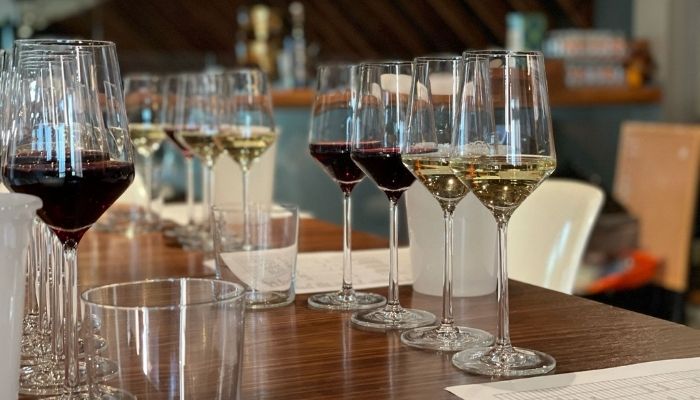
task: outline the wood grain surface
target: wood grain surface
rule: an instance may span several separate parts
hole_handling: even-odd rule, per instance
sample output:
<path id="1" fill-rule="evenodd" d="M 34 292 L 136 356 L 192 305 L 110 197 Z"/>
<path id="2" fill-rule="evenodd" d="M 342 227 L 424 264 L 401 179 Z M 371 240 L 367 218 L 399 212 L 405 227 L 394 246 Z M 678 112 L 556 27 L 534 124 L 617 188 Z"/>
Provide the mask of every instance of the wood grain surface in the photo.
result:
<path id="1" fill-rule="evenodd" d="M 465 374 L 451 366 L 450 355 L 412 349 L 401 344 L 398 332 L 383 333 L 359 330 L 350 326 L 350 313 L 311 310 L 306 305 L 307 296 L 299 295 L 293 305 L 282 308 L 251 312 L 247 314 L 243 379 L 243 399 L 452 399 L 457 398 L 443 390 L 446 386 L 488 381 L 488 379 Z M 639 362 L 678 357 L 700 356 L 700 332 L 683 326 L 571 296 L 512 281 L 510 289 L 512 338 L 515 344 L 547 352 L 557 359 L 555 374 L 616 366 Z M 103 283 L 167 276 L 194 276 L 211 275 L 211 271 L 201 266 L 202 254 L 168 246 L 158 234 L 147 234 L 129 238 L 118 235 L 89 232 L 79 250 L 81 283 L 85 287 Z M 454 306 L 457 322 L 495 332 L 496 301 L 495 294 L 467 299 L 457 299 Z M 341 246 L 341 227 L 314 220 L 303 219 L 300 228 L 300 251 L 339 250 Z M 440 298 L 414 293 L 409 287 L 401 287 L 402 305 L 428 310 L 438 315 L 442 306 Z M 353 244 L 356 249 L 386 246 L 386 241 L 371 235 L 355 233 Z"/>

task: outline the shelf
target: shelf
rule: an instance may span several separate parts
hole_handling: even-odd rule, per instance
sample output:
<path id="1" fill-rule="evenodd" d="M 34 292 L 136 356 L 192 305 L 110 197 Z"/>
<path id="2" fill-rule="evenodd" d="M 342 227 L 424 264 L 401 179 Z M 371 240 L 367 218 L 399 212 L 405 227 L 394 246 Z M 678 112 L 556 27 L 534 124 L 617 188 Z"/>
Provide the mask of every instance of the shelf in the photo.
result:
<path id="1" fill-rule="evenodd" d="M 609 105 L 638 104 L 652 104 L 660 102 L 662 95 L 661 90 L 657 87 L 646 87 L 635 89 L 624 87 L 591 87 L 574 89 L 562 88 L 550 88 L 549 96 L 552 107 L 559 107 Z M 272 92 L 274 106 L 279 108 L 310 107 L 313 100 L 314 90 L 304 88 L 300 89 L 278 90 Z"/>

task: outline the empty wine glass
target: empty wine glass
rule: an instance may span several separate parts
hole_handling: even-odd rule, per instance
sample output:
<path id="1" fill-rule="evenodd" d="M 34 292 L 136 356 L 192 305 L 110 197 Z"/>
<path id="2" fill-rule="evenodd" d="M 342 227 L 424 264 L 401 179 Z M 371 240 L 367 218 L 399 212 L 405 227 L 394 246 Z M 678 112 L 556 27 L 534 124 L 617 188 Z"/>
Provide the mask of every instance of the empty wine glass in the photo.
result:
<path id="1" fill-rule="evenodd" d="M 357 65 L 330 64 L 318 67 L 316 93 L 311 112 L 311 123 L 309 131 L 309 150 L 311 155 L 331 178 L 338 183 L 343 194 L 343 275 L 342 288 L 338 291 L 313 295 L 308 298 L 308 303 L 311 307 L 324 309 L 351 310 L 375 308 L 385 304 L 386 300 L 383 296 L 374 293 L 356 292 L 352 285 L 351 244 L 351 193 L 354 188 L 364 177 L 364 173 L 352 160 L 350 156 L 352 133 L 352 120 L 357 78 Z"/>
<path id="2" fill-rule="evenodd" d="M 83 235 L 102 214 L 130 185 L 134 176 L 132 145 L 129 139 L 115 45 L 111 42 L 59 40 L 25 40 L 16 42 L 15 59 L 19 83 L 19 112 L 9 139 L 6 153 L 2 161 L 3 182 L 15 192 L 32 194 L 42 199 L 44 206 L 37 214 L 54 232 L 62 244 L 64 297 L 63 308 L 64 394 L 61 398 L 81 398 L 79 392 L 84 389 L 84 374 L 78 361 L 78 320 L 77 247 Z"/>
<path id="3" fill-rule="evenodd" d="M 141 156 L 144 162 L 144 182 L 146 190 L 146 204 L 143 221 L 139 221 L 139 229 L 146 231 L 151 231 L 159 229 L 157 218 L 152 208 L 153 188 L 153 155 L 160 147 L 166 136 L 163 124 L 163 107 L 162 85 L 160 77 L 152 74 L 132 74 L 126 76 L 124 80 L 124 86 L 126 109 L 129 122 L 129 133 L 136 152 Z"/>
<path id="4" fill-rule="evenodd" d="M 353 119 L 353 137 L 351 145 L 351 158 L 375 183 L 389 198 L 390 224 L 390 251 L 389 288 L 387 304 L 383 307 L 374 310 L 362 311 L 353 314 L 351 320 L 353 324 L 373 329 L 404 329 L 429 325 L 435 321 L 435 316 L 427 311 L 403 308 L 399 302 L 397 204 L 403 194 L 416 179 L 401 162 L 400 147 L 400 138 L 404 133 L 408 98 L 411 82 L 412 62 L 394 62 L 361 64 L 359 87 L 356 108 Z"/>
<path id="5" fill-rule="evenodd" d="M 489 347 L 467 349 L 454 355 L 452 361 L 455 366 L 470 373 L 493 376 L 527 376 L 547 373 L 557 365 L 553 357 L 538 351 L 513 347 L 510 340 L 506 241 L 508 221 L 517 208 L 555 169 L 556 162 L 543 56 L 538 52 L 483 51 L 485 52 L 465 52 L 465 79 L 460 117 L 453 142 L 455 155 L 450 164 L 454 172 L 496 218 L 498 233 L 498 329 L 495 344 Z M 485 95 L 479 86 L 485 86 L 490 95 Z"/>
<path id="6" fill-rule="evenodd" d="M 402 159 L 404 164 L 433 196 L 443 210 L 444 224 L 443 308 L 441 321 L 438 326 L 417 328 L 405 332 L 400 336 L 403 343 L 413 347 L 443 351 L 456 351 L 471 347 L 482 347 L 493 343 L 493 336 L 482 330 L 455 325 L 452 308 L 452 274 L 453 216 L 456 206 L 468 193 L 469 189 L 455 175 L 449 166 L 454 123 L 460 112 L 460 97 L 463 78 L 463 61 L 460 56 L 453 57 L 422 57 L 414 59 L 413 74 L 408 112 L 408 124 L 401 143 Z"/>

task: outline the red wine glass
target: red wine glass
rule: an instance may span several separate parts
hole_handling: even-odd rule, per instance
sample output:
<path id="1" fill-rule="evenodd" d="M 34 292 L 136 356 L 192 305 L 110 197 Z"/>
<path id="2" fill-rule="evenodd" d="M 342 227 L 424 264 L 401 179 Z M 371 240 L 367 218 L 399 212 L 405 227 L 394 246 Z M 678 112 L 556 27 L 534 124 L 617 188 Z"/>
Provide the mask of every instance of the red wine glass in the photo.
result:
<path id="1" fill-rule="evenodd" d="M 60 40 L 22 40 L 15 44 L 15 63 L 18 76 L 19 112 L 15 117 L 2 167 L 3 182 L 15 192 L 32 194 L 42 199 L 44 207 L 36 213 L 54 232 L 62 244 L 64 297 L 63 306 L 63 346 L 65 366 L 64 399 L 81 398 L 80 390 L 84 390 L 84 378 L 79 361 L 78 323 L 79 315 L 77 268 L 77 247 L 84 234 L 133 181 L 134 173 L 132 146 L 129 136 L 115 45 L 111 42 Z"/>
<path id="2" fill-rule="evenodd" d="M 356 312 L 351 319 L 352 323 L 362 327 L 381 330 L 414 328 L 431 324 L 435 321 L 435 316 L 427 311 L 403 308 L 399 301 L 398 264 L 398 247 L 397 203 L 404 193 L 416 179 L 402 163 L 400 151 L 400 136 L 404 134 L 408 98 L 411 82 L 412 62 L 394 62 L 361 64 L 356 110 L 353 117 L 353 137 L 351 147 L 351 158 L 388 197 L 390 214 L 390 249 L 389 288 L 387 304 L 383 308 Z"/>
<path id="3" fill-rule="evenodd" d="M 319 66 L 317 73 L 316 95 L 311 110 L 311 123 L 309 131 L 309 150 L 311 155 L 322 167 L 325 172 L 339 185 L 343 195 L 343 278 L 341 290 L 333 292 L 316 294 L 308 298 L 308 305 L 314 308 L 340 310 L 355 310 L 376 308 L 386 303 L 386 299 L 378 294 L 354 291 L 352 284 L 351 246 L 351 193 L 355 186 L 364 178 L 365 174 L 350 158 L 352 131 L 353 104 L 356 93 L 357 65 L 330 64 Z"/>

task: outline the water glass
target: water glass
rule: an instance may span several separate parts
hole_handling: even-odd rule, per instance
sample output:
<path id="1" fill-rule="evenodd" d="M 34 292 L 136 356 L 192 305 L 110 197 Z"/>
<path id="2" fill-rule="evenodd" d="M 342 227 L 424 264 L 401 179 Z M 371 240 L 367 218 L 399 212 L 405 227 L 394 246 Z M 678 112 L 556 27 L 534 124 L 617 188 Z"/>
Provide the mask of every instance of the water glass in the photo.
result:
<path id="1" fill-rule="evenodd" d="M 85 346 L 90 398 L 107 399 L 237 399 L 239 395 L 244 331 L 244 317 L 243 288 L 235 283 L 205 278 L 179 278 L 151 280 L 107 285 L 87 290 L 82 296 L 85 307 L 83 337 Z"/>
<path id="2" fill-rule="evenodd" d="M 213 229 L 217 276 L 239 283 L 245 287 L 245 305 L 252 309 L 276 307 L 287 305 L 293 301 L 295 296 L 295 276 L 297 252 L 298 226 L 298 211 L 295 205 L 249 204 L 246 211 L 242 204 L 216 206 L 212 208 Z"/>

